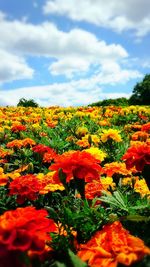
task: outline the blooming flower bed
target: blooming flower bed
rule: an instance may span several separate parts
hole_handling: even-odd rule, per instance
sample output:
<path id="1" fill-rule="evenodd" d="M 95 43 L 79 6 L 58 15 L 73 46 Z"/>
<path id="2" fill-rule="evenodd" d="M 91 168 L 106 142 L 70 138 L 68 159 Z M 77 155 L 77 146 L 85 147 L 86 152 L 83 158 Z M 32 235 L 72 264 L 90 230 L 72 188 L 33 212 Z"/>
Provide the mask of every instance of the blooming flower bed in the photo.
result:
<path id="1" fill-rule="evenodd" d="M 83 266 L 96 267 L 143 266 L 148 267 L 150 263 L 150 237 L 149 232 L 150 210 L 150 107 L 132 106 L 124 108 L 111 106 L 109 107 L 91 107 L 63 108 L 59 107 L 41 108 L 32 108 L 14 107 L 0 108 L 0 267 L 38 267 L 78 267 Z"/>

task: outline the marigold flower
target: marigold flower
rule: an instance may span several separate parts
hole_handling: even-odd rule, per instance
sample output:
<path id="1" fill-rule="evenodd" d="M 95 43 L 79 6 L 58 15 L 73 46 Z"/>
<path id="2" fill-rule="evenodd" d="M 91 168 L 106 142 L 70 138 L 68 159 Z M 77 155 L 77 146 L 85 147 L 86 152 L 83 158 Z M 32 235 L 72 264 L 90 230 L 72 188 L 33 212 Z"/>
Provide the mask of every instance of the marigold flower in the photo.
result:
<path id="1" fill-rule="evenodd" d="M 2 260 L 9 252 L 19 252 L 17 251 L 23 252 L 27 251 L 42 252 L 45 247 L 45 242 L 51 240 L 49 232 L 55 232 L 57 229 L 55 224 L 53 220 L 46 218 L 48 214 L 46 210 L 42 209 L 37 211 L 34 207 L 29 206 L 24 208 L 18 208 L 15 210 L 10 211 L 6 211 L 4 214 L 0 216 L 0 242 L 1 252 L 0 259 L 2 256 Z M 13 264 L 9 266 L 14 266 L 12 261 Z"/>
<path id="2" fill-rule="evenodd" d="M 103 142 L 107 142 L 109 140 L 113 140 L 117 142 L 121 142 L 122 140 L 121 135 L 120 135 L 118 130 L 114 129 L 111 129 L 107 130 L 103 130 L 103 133 L 101 137 L 101 141 Z"/>
<path id="3" fill-rule="evenodd" d="M 48 168 L 57 172 L 54 175 L 54 180 L 59 181 L 59 175 L 58 173 L 59 169 L 63 169 L 62 170 L 66 175 L 66 181 L 69 182 L 74 177 L 76 177 L 80 179 L 85 179 L 86 182 L 90 182 L 90 181 L 98 179 L 101 169 L 100 165 L 98 164 L 101 162 L 91 155 L 91 154 L 84 151 L 74 151 L 66 153 L 65 153 L 59 156 L 55 159 L 55 163 L 51 166 Z"/>
<path id="4" fill-rule="evenodd" d="M 11 131 L 15 133 L 22 131 L 26 131 L 26 126 L 21 124 L 20 125 L 16 125 L 12 126 Z"/>
<path id="5" fill-rule="evenodd" d="M 2 169 L 0 166 L 0 186 L 3 186 L 7 184 L 8 182 L 8 176 L 5 174 L 4 173 L 3 167 Z"/>
<path id="6" fill-rule="evenodd" d="M 6 146 L 8 147 L 6 148 L 16 148 L 20 149 L 22 146 L 22 140 L 19 140 L 15 139 L 15 140 L 8 142 Z"/>
<path id="7" fill-rule="evenodd" d="M 82 137 L 82 139 L 77 141 L 76 144 L 82 147 L 87 148 L 85 147 L 90 147 L 91 144 L 89 142 L 89 136 L 90 136 L 91 142 L 98 146 L 99 142 L 100 142 L 100 138 L 96 135 L 88 135 L 89 134 L 85 135 L 86 136 Z"/>
<path id="8" fill-rule="evenodd" d="M 97 232 L 86 244 L 81 244 L 78 252 L 78 256 L 84 261 L 88 262 L 88 266 L 93 267 L 105 266 L 106 267 L 117 267 L 119 263 L 128 266 L 137 261 L 141 260 L 146 254 L 150 254 L 150 249 L 144 245 L 144 242 L 140 239 L 131 235 L 126 229 L 124 229 L 120 222 L 116 220 L 116 222 L 104 226 L 102 230 Z"/>
<path id="9" fill-rule="evenodd" d="M 31 147 L 35 145 L 36 145 L 36 143 L 33 139 L 29 138 L 26 138 L 22 140 L 22 146 L 25 147 L 29 147 L 27 146 Z"/>
<path id="10" fill-rule="evenodd" d="M 50 151 L 46 153 L 44 153 L 43 160 L 44 163 L 49 163 L 54 160 L 57 156 L 57 154 L 52 148 L 51 151 Z"/>
<path id="11" fill-rule="evenodd" d="M 78 128 L 76 131 L 76 134 L 80 137 L 85 136 L 88 132 L 88 131 L 87 127 L 83 126 L 79 127 Z"/>
<path id="12" fill-rule="evenodd" d="M 98 148 L 96 147 L 91 147 L 88 149 L 83 150 L 89 153 L 94 156 L 94 157 L 102 162 L 105 158 L 106 158 L 107 154 Z"/>
<path id="13" fill-rule="evenodd" d="M 35 175 L 29 174 L 28 175 L 22 176 L 17 177 L 16 179 L 11 182 L 9 186 L 9 191 L 10 189 L 9 195 L 17 195 L 17 202 L 20 204 L 24 203 L 24 202 L 26 199 L 31 200 L 36 200 L 38 197 L 39 192 L 45 185 L 45 183 L 41 183 Z"/>
<path id="14" fill-rule="evenodd" d="M 35 145 L 32 149 L 32 151 L 33 151 L 41 155 L 44 155 L 44 153 L 49 152 L 51 153 L 53 150 L 53 149 L 47 146 L 42 144 L 37 144 L 39 145 Z"/>
<path id="15" fill-rule="evenodd" d="M 85 195 L 86 199 L 90 199 L 91 200 L 96 197 L 100 197 L 102 195 L 101 191 L 102 193 L 102 189 L 103 191 L 104 189 L 101 182 L 99 181 L 94 180 L 91 182 L 86 184 L 85 187 Z"/>
<path id="16" fill-rule="evenodd" d="M 131 137 L 132 140 L 135 141 L 137 140 L 142 141 L 146 141 L 148 139 L 149 135 L 149 134 L 143 131 L 138 131 L 134 133 Z"/>
<path id="17" fill-rule="evenodd" d="M 129 170 L 127 168 L 125 163 L 123 162 L 112 162 L 110 163 L 106 163 L 103 168 L 103 174 L 106 174 L 108 176 L 113 176 L 113 174 L 120 174 L 125 176 L 127 175 L 131 175 L 131 174 L 136 172 L 136 170 L 137 169 L 133 168 Z"/>
<path id="18" fill-rule="evenodd" d="M 62 183 L 61 182 L 57 183 L 54 181 L 53 177 L 55 172 L 50 172 L 45 175 L 43 173 L 39 173 L 37 176 L 38 180 L 43 184 L 45 184 L 45 186 L 38 192 L 41 194 L 47 194 L 49 192 L 54 192 L 58 190 L 62 191 L 65 190 L 65 189 Z"/>
<path id="19" fill-rule="evenodd" d="M 142 124 L 142 129 L 141 130 L 146 132 L 150 134 L 150 122 L 147 123 L 143 125 Z"/>
<path id="20" fill-rule="evenodd" d="M 122 158 L 125 162 L 127 167 L 127 169 L 131 169 L 134 165 L 138 171 L 142 171 L 143 170 L 145 165 L 148 164 L 149 166 L 150 162 L 150 145 L 148 145 L 144 143 L 145 144 L 139 144 L 141 145 L 129 147 L 125 154 Z"/>

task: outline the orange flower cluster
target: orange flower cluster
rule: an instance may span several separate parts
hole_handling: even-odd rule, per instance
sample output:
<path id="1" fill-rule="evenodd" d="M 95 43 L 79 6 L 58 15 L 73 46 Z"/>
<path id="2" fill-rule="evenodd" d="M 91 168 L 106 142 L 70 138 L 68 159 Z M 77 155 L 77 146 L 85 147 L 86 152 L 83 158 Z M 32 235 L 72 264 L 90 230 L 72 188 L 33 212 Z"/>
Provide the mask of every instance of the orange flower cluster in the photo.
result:
<path id="1" fill-rule="evenodd" d="M 55 159 L 55 163 L 51 166 L 48 168 L 57 172 L 54 175 L 54 180 L 59 181 L 59 169 L 62 169 L 63 173 L 67 174 L 66 175 L 66 182 L 70 182 L 70 180 L 74 177 L 81 179 L 85 179 L 86 182 L 91 182 L 94 178 L 94 180 L 99 179 L 99 175 L 102 169 L 100 165 L 98 164 L 101 162 L 89 153 L 84 151 L 73 151 L 71 152 L 67 152 L 59 156 Z"/>
<path id="2" fill-rule="evenodd" d="M 45 185 L 45 183 L 40 182 L 40 181 L 35 175 L 29 174 L 28 175 L 20 176 L 18 177 L 10 183 L 9 187 L 10 193 L 9 191 L 9 195 L 16 195 L 17 197 L 17 203 L 21 204 L 25 202 L 25 200 L 36 200 L 38 197 L 39 191 L 43 189 Z"/>
<path id="3" fill-rule="evenodd" d="M 15 252 L 17 258 L 16 252 L 21 251 L 19 252 L 31 251 L 40 253 L 44 250 L 45 246 L 45 242 L 51 240 L 49 233 L 57 231 L 54 221 L 51 219 L 45 218 L 48 214 L 46 210 L 42 209 L 37 211 L 34 207 L 29 206 L 24 208 L 18 208 L 12 211 L 7 211 L 2 215 L 0 217 L 0 250 L 1 248 L 0 259 L 2 262 L 5 258 L 9 257 L 9 253 Z M 10 266 L 15 266 L 10 260 Z"/>
<path id="4" fill-rule="evenodd" d="M 150 162 L 150 145 L 143 143 L 145 144 L 140 144 L 136 146 L 129 147 L 122 159 L 125 161 L 127 168 L 127 169 L 131 169 L 134 165 L 138 171 L 142 171 L 143 170 L 145 165 L 148 164 L 149 166 Z"/>
<path id="5" fill-rule="evenodd" d="M 144 245 L 144 242 L 140 239 L 129 234 L 129 232 L 125 229 L 124 229 L 119 221 L 104 226 L 102 230 L 97 232 L 86 244 L 81 244 L 78 252 L 78 256 L 84 261 L 88 262 L 88 266 L 93 267 L 117 267 L 119 263 L 128 266 L 137 261 L 142 259 L 146 254 L 150 254 L 150 249 Z"/>
<path id="6" fill-rule="evenodd" d="M 123 162 L 113 162 L 109 163 L 106 163 L 103 168 L 103 174 L 106 174 L 108 176 L 113 176 L 113 174 L 120 174 L 126 176 L 126 175 L 130 175 L 133 173 L 131 172 L 136 172 L 135 168 L 132 168 L 132 170 L 128 170 L 126 167 L 126 164 Z"/>
<path id="7" fill-rule="evenodd" d="M 29 147 L 27 146 L 31 147 L 35 145 L 36 144 L 35 141 L 29 138 L 24 138 L 26 139 L 20 140 L 16 139 L 12 141 L 7 143 L 7 148 L 17 148 L 19 149 L 23 147 Z"/>

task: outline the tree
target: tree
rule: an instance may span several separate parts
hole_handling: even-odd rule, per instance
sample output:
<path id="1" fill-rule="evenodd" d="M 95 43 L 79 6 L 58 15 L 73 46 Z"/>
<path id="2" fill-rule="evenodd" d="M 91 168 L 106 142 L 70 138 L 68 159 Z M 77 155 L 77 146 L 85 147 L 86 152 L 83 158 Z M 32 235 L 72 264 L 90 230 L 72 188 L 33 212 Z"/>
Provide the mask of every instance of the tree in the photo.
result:
<path id="1" fill-rule="evenodd" d="M 26 100 L 25 98 L 21 98 L 18 103 L 17 106 L 30 107 L 38 107 L 38 104 L 32 99 Z"/>
<path id="2" fill-rule="evenodd" d="M 129 103 L 132 105 L 150 105 L 150 74 L 148 75 L 147 73 L 144 78 L 142 82 L 137 83 L 133 90 L 133 93 L 129 100 Z"/>

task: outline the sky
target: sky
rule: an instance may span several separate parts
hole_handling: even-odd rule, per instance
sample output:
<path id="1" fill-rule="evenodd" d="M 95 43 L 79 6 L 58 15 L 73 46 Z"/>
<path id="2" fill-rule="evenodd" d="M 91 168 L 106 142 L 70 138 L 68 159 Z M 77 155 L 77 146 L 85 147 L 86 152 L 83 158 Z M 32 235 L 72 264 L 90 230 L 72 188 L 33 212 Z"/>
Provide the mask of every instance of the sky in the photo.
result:
<path id="1" fill-rule="evenodd" d="M 64 106 L 76 106 L 85 105 L 105 99 L 112 98 L 125 97 L 129 98 L 136 83 L 141 81 L 145 75 L 150 73 L 150 0 L 144 0 L 62 0 L 0 0 L 0 106 L 10 105 L 15 106 L 18 102 L 20 98 L 33 99 L 41 106 L 51 106 L 55 105 Z"/>

